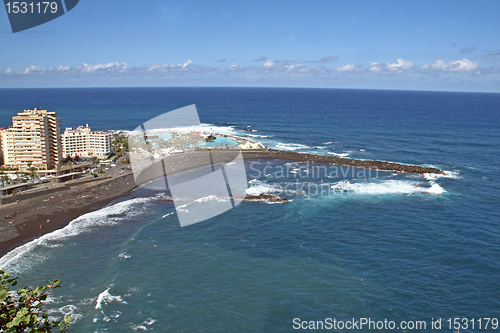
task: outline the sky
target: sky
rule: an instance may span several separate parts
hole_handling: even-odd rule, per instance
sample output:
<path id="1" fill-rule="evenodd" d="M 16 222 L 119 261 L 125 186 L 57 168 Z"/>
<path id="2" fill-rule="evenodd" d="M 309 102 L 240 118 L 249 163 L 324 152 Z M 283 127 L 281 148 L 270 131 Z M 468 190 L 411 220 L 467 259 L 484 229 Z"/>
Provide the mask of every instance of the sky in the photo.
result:
<path id="1" fill-rule="evenodd" d="M 131 0 L 81 0 L 75 8 L 57 19 L 25 31 L 12 34 L 6 10 L 0 10 L 0 88 L 49 87 L 194 86 L 262 87 L 299 87 L 490 92 L 500 92 L 500 0 L 440 1 L 399 1 L 379 0 L 364 1 L 316 0 L 304 1 L 266 0 L 199 1 Z"/>

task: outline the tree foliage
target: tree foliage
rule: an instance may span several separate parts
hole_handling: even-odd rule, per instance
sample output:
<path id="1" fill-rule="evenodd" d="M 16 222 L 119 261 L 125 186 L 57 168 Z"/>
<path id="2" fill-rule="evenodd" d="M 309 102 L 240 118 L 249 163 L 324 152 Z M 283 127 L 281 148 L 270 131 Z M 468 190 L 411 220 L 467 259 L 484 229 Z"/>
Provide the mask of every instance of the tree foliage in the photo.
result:
<path id="1" fill-rule="evenodd" d="M 52 328 L 59 328 L 63 333 L 68 329 L 71 318 L 67 316 L 61 321 L 55 321 L 50 319 L 47 313 L 43 312 L 43 306 L 46 299 L 51 290 L 60 287 L 60 281 L 56 279 L 52 281 L 47 281 L 49 285 L 44 285 L 35 288 L 23 287 L 14 292 L 10 289 L 17 284 L 17 277 L 11 278 L 10 273 L 0 270 L 0 331 L 8 333 L 19 332 L 51 332 Z"/>

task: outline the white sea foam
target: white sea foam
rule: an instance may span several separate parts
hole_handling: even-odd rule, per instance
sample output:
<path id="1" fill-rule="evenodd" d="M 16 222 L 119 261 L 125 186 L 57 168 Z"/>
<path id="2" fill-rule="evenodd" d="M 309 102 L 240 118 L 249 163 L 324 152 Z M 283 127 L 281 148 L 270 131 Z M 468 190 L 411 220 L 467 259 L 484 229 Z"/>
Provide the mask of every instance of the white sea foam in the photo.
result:
<path id="1" fill-rule="evenodd" d="M 190 211 L 185 208 L 189 205 L 187 204 L 183 204 L 185 205 L 178 206 L 176 207 L 176 211 L 178 212 L 182 212 L 187 213 Z"/>
<path id="2" fill-rule="evenodd" d="M 266 138 L 270 137 L 269 135 L 265 135 L 253 134 L 247 134 L 248 137 L 253 137 Z"/>
<path id="3" fill-rule="evenodd" d="M 210 195 L 205 197 L 204 197 L 194 200 L 194 202 L 200 203 L 208 201 L 217 201 L 222 202 L 229 201 L 229 199 L 227 198 L 222 198 L 214 195 Z"/>
<path id="4" fill-rule="evenodd" d="M 261 194 L 275 193 L 281 191 L 281 189 L 277 186 L 265 183 L 261 181 L 257 181 L 252 184 L 257 184 L 246 189 L 246 194 L 250 196 L 257 196 Z"/>
<path id="5" fill-rule="evenodd" d="M 79 310 L 79 309 L 76 305 L 71 304 L 55 309 L 47 309 L 47 313 L 55 320 L 61 320 L 68 315 L 71 317 L 70 324 L 72 324 L 81 319 L 82 315 Z"/>
<path id="6" fill-rule="evenodd" d="M 8 253 L 0 259 L 0 268 L 9 270 L 15 272 L 19 272 L 23 270 L 45 261 L 46 257 L 42 254 L 35 251 L 38 247 L 54 247 L 59 241 L 84 233 L 90 232 L 100 227 L 117 224 L 123 219 L 114 215 L 126 213 L 128 217 L 138 215 L 142 213 L 141 205 L 149 201 L 151 198 L 136 198 L 117 203 L 99 210 L 85 214 L 72 221 L 65 227 L 42 236 L 28 243 L 16 248 Z"/>
<path id="7" fill-rule="evenodd" d="M 131 328 L 132 330 L 136 331 L 136 332 L 140 330 L 142 331 L 146 331 L 148 329 L 143 325 L 132 325 Z"/>
<path id="8" fill-rule="evenodd" d="M 156 321 L 156 320 L 152 318 L 147 318 L 143 323 L 136 325 L 132 325 L 131 328 L 132 330 L 137 331 L 141 330 L 142 331 L 148 330 L 146 326 L 145 325 L 149 326 L 155 323 Z"/>
<path id="9" fill-rule="evenodd" d="M 425 173 L 421 176 L 424 178 L 428 180 L 436 180 L 438 177 L 438 175 L 433 173 Z"/>
<path id="10" fill-rule="evenodd" d="M 208 123 L 202 123 L 202 124 L 184 127 L 168 128 L 161 128 L 149 130 L 146 132 L 149 134 L 163 134 L 171 132 L 186 133 L 192 132 L 211 133 L 216 133 L 234 135 L 237 133 L 233 126 L 218 126 Z M 122 131 L 126 134 L 130 135 L 134 135 L 141 134 L 141 132 L 127 131 Z"/>
<path id="11" fill-rule="evenodd" d="M 145 324 L 149 326 L 156 322 L 156 320 L 152 318 L 148 318 L 148 319 L 144 321 L 144 325 Z"/>
<path id="12" fill-rule="evenodd" d="M 432 183 L 430 187 L 430 188 L 427 189 L 427 193 L 434 194 L 441 194 L 445 192 L 446 192 L 440 185 L 436 183 Z"/>
<path id="13" fill-rule="evenodd" d="M 327 152 L 327 154 L 334 155 L 338 157 L 347 157 L 351 155 L 348 153 L 339 153 L 331 152 Z"/>
<path id="14" fill-rule="evenodd" d="M 450 171 L 446 171 L 446 169 L 444 172 L 445 174 L 425 173 L 423 175 L 424 178 L 428 180 L 436 180 L 440 178 L 448 178 L 457 179 L 462 178 L 459 176 L 459 172 Z"/>
<path id="15" fill-rule="evenodd" d="M 121 296 L 120 295 L 114 296 L 109 293 L 110 288 L 108 287 L 107 289 L 98 295 L 95 307 L 95 309 L 101 309 L 103 304 L 106 305 L 112 302 L 116 302 L 124 304 L 127 304 L 127 302 L 123 300 Z"/>
<path id="16" fill-rule="evenodd" d="M 348 180 L 343 180 L 331 186 L 332 189 L 341 193 L 350 193 L 362 195 L 373 195 L 396 194 L 410 194 L 421 193 L 440 194 L 446 191 L 438 184 L 436 183 L 431 184 L 431 187 L 423 187 L 422 184 L 414 181 L 400 180 L 387 180 L 380 182 L 359 182 L 355 183 Z"/>
<path id="17" fill-rule="evenodd" d="M 450 178 L 457 179 L 461 178 L 461 175 L 460 177 L 459 172 L 449 171 L 444 170 L 445 173 L 446 174 L 441 176 L 445 178 Z"/>
<path id="18" fill-rule="evenodd" d="M 306 149 L 311 148 L 308 146 L 303 144 L 293 143 L 286 143 L 278 142 L 280 143 L 276 144 L 276 148 L 282 150 L 294 151 L 297 150 Z"/>

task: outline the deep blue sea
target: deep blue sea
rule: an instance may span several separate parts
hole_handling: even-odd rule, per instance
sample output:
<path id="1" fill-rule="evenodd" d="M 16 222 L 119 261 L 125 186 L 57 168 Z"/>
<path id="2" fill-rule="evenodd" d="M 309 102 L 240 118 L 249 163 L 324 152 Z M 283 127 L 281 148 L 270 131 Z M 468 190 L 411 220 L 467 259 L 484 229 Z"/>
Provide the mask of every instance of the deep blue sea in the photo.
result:
<path id="1" fill-rule="evenodd" d="M 364 318 L 376 321 L 426 321 L 428 331 L 453 332 L 448 326 L 448 318 L 500 318 L 500 94 L 357 90 L 242 88 L 99 88 L 91 89 L 0 89 L 0 127 L 8 127 L 15 112 L 35 107 L 56 111 L 65 128 L 88 124 L 94 129 L 132 130 L 154 116 L 195 103 L 203 126 L 225 133 L 250 136 L 268 146 L 293 151 L 432 166 L 446 170 L 445 177 L 383 173 L 369 175 L 356 173 L 315 174 L 316 165 L 277 160 L 247 161 L 248 194 L 273 193 L 289 199 L 287 203 L 244 202 L 221 215 L 181 229 L 172 203 L 153 200 L 158 193 L 142 188 L 100 210 L 82 216 L 64 228 L 18 248 L 0 259 L 0 267 L 20 275 L 20 285 L 37 285 L 46 280 L 59 278 L 63 283 L 47 304 L 53 317 L 72 314 L 73 322 L 70 332 L 292 332 L 296 321 L 324 321 L 327 317 L 341 321 Z M 463 327 L 459 332 L 493 332 L 493 320 L 488 328 Z M 300 192 L 285 194 L 279 190 L 291 184 L 301 187 Z M 442 330 L 431 329 L 431 319 L 442 318 Z M 312 193 L 319 184 L 328 190 L 323 193 Z M 284 176 L 277 171 L 284 168 L 293 171 Z M 359 331 L 383 331 L 363 328 Z"/>

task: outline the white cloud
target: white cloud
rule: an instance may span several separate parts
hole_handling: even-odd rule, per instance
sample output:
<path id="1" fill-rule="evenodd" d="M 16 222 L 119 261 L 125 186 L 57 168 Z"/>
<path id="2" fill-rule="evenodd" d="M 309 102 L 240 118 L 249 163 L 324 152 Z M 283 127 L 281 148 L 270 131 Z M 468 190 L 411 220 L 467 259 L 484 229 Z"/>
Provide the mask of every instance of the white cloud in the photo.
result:
<path id="1" fill-rule="evenodd" d="M 301 73 L 307 73 L 313 70 L 311 67 L 305 66 L 298 62 L 292 61 L 274 61 L 270 59 L 260 67 L 253 67 L 257 70 L 264 70 L 267 72 L 272 72 Z"/>
<path id="2" fill-rule="evenodd" d="M 139 76 L 145 74 L 149 75 L 153 74 L 188 73 L 203 73 L 215 70 L 215 69 L 201 65 L 195 65 L 190 59 L 185 62 L 177 65 L 169 64 L 155 64 L 148 66 L 137 66 L 129 67 L 125 62 L 115 62 L 92 64 L 83 63 L 83 64 L 75 67 L 71 67 L 67 65 L 60 65 L 55 68 L 49 68 L 33 65 L 28 66 L 22 71 L 14 71 L 9 68 L 3 74 L 30 75 L 40 74 L 65 76 L 78 75 L 114 75 L 118 77 L 121 75 L 130 75 Z"/>
<path id="3" fill-rule="evenodd" d="M 378 63 L 374 62 L 372 62 L 368 69 L 369 71 L 374 72 L 380 72 L 385 66 L 385 64 Z"/>
<path id="4" fill-rule="evenodd" d="M 442 60 L 438 60 L 432 65 L 428 64 L 424 65 L 421 69 L 428 70 L 447 72 L 469 72 L 477 70 L 479 66 L 478 62 L 473 62 L 466 58 L 462 58 L 464 59 L 454 61 L 450 61 L 446 62 Z"/>
<path id="5" fill-rule="evenodd" d="M 401 73 L 405 71 L 405 70 L 409 70 L 415 67 L 414 63 L 411 61 L 404 61 L 403 59 L 399 58 L 398 58 L 396 63 L 388 63 L 386 67 L 388 71 L 389 70 L 392 71 L 396 71 L 399 73 Z"/>
<path id="6" fill-rule="evenodd" d="M 30 65 L 21 73 L 24 74 L 42 74 L 46 72 L 48 70 L 44 67 L 32 65 Z"/>
<path id="7" fill-rule="evenodd" d="M 289 64 L 285 64 L 284 67 L 285 67 L 287 72 L 296 72 L 305 73 L 310 71 L 311 69 L 311 67 L 300 65 L 302 64 L 299 63 L 291 65 Z"/>
<path id="8" fill-rule="evenodd" d="M 80 71 L 83 73 L 92 73 L 113 72 L 124 72 L 128 70 L 128 66 L 126 63 L 122 62 L 118 63 L 119 62 L 111 62 L 109 63 L 90 65 L 84 63 L 80 66 L 76 67 L 76 71 Z M 70 69 L 64 69 L 59 66 L 60 70 L 63 71 L 67 71 Z"/>
<path id="9" fill-rule="evenodd" d="M 334 70 L 337 72 L 353 72 L 358 70 L 359 68 L 359 66 L 356 66 L 352 64 L 346 64 L 346 65 L 338 67 Z"/>
<path id="10" fill-rule="evenodd" d="M 244 72 L 252 68 L 252 65 L 242 66 L 236 64 L 232 64 L 229 68 L 229 69 L 224 70 L 224 73 L 227 74 L 237 73 Z"/>
<path id="11" fill-rule="evenodd" d="M 265 63 L 264 63 L 263 67 L 266 68 L 271 68 L 276 66 L 276 63 L 270 59 Z M 258 61 L 257 59 L 256 61 Z"/>
<path id="12" fill-rule="evenodd" d="M 181 66 L 183 69 L 192 67 L 194 66 L 192 61 L 190 60 L 186 60 L 188 61 L 181 65 Z"/>
<path id="13" fill-rule="evenodd" d="M 213 70 L 212 68 L 201 65 L 196 65 L 190 60 L 188 60 L 184 63 L 176 65 L 167 63 L 161 64 L 154 64 L 144 69 L 144 67 L 134 67 L 133 70 L 135 72 L 141 72 L 145 70 L 149 73 L 167 73 L 171 74 L 180 73 L 203 73 L 208 72 Z"/>

